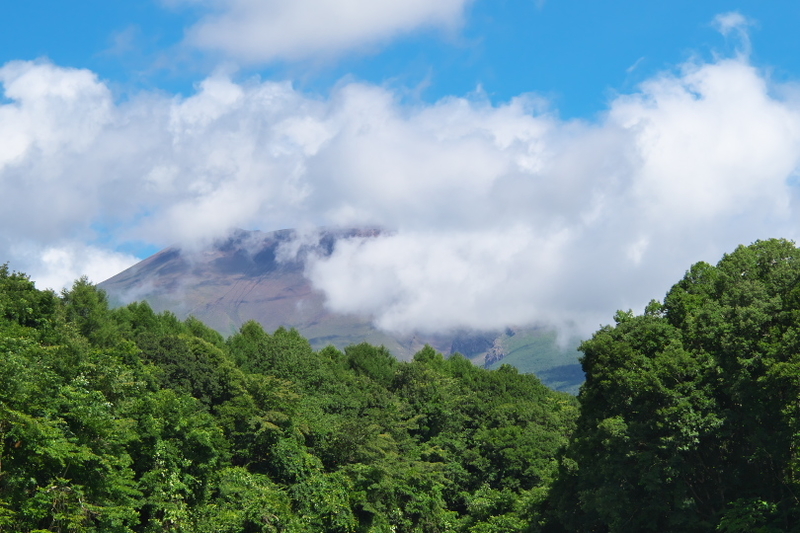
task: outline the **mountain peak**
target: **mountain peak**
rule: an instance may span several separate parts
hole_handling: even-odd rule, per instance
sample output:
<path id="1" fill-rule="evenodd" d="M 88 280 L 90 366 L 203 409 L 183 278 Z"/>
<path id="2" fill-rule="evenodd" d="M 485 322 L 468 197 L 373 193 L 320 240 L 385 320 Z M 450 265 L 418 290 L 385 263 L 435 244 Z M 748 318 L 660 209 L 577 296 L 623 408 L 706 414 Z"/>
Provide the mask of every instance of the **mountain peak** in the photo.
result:
<path id="1" fill-rule="evenodd" d="M 314 288 L 304 274 L 310 257 L 326 257 L 333 253 L 338 242 L 347 239 L 371 239 L 386 233 L 376 228 L 319 229 L 305 232 L 289 229 L 267 232 L 238 229 L 199 250 L 170 246 L 100 284 L 115 306 L 145 299 L 156 311 L 171 311 L 181 318 L 194 316 L 225 335 L 233 334 L 248 320 L 256 320 L 269 332 L 281 327 L 296 328 L 317 349 L 330 345 L 340 348 L 363 342 L 386 346 L 397 358 L 408 360 L 427 343 L 444 354 L 460 352 L 478 364 L 496 364 L 508 354 L 543 358 L 538 362 L 526 361 L 529 371 L 552 368 L 564 363 L 578 368 L 564 384 L 572 391 L 582 379 L 574 352 L 567 353 L 555 347 L 555 338 L 545 337 L 549 332 L 536 328 L 528 328 L 525 333 L 464 331 L 423 334 L 418 333 L 394 334 L 375 328 L 370 316 L 335 314 L 326 308 L 324 294 Z"/>

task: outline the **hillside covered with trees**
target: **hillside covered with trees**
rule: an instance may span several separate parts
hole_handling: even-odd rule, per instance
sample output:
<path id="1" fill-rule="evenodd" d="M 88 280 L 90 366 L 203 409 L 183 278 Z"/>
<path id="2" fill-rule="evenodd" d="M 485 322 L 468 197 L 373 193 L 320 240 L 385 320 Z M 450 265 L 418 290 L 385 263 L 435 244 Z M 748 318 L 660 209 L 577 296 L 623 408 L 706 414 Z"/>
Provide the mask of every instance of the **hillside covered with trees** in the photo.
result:
<path id="1" fill-rule="evenodd" d="M 581 346 L 586 381 L 577 398 L 545 388 L 538 379 L 507 366 L 485 371 L 458 355 L 446 359 L 430 347 L 419 351 L 411 362 L 398 362 L 383 348 L 365 344 L 315 351 L 296 331 L 280 329 L 271 334 L 252 321 L 227 340 L 194 318 L 183 321 L 139 303 L 109 310 L 104 293 L 82 279 L 60 295 L 36 289 L 26 276 L 0 267 L 0 531 L 373 532 L 461 532 L 468 533 L 692 531 L 798 531 L 800 507 L 800 251 L 790 241 L 770 240 L 739 248 L 714 266 L 698 262 L 661 302 L 653 301 L 641 316 L 618 311 L 614 325 L 603 327 Z"/>

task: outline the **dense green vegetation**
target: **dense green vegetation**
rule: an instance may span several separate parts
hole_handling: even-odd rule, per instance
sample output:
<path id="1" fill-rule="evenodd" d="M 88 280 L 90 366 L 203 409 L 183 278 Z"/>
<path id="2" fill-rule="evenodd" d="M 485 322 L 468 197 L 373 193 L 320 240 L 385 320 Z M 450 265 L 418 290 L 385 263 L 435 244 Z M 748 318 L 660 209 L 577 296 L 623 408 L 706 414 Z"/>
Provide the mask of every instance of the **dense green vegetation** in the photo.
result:
<path id="1" fill-rule="evenodd" d="M 800 251 L 788 240 L 759 241 L 723 257 L 716 267 L 698 262 L 668 293 L 663 303 L 653 301 L 642 316 L 618 312 L 615 327 L 605 327 L 581 346 L 586 380 L 580 395 L 580 417 L 551 497 L 559 519 L 567 531 L 679 531 L 770 532 L 800 530 L 800 275 Z"/>
<path id="2" fill-rule="evenodd" d="M 558 470 L 558 450 L 565 446 L 577 415 L 576 398 L 547 389 L 535 377 L 506 366 L 494 371 L 480 369 L 459 355 L 447 359 L 428 347 L 408 363 L 397 362 L 385 349 L 361 343 L 342 352 L 331 347 L 315 352 L 297 332 L 280 329 L 270 335 L 252 321 L 227 340 L 195 319 L 180 321 L 170 313 L 155 314 L 145 302 L 109 310 L 104 293 L 82 279 L 62 294 L 37 290 L 27 276 L 0 267 L 0 531 L 370 532 L 512 532 L 538 528 L 547 510 L 546 497 Z"/>
<path id="3" fill-rule="evenodd" d="M 36 289 L 26 276 L 0 268 L 0 531 L 387 532 L 531 533 L 538 532 L 759 532 L 800 531 L 800 252 L 788 241 L 770 240 L 739 248 L 714 266 L 698 262 L 661 302 L 653 301 L 640 317 L 625 311 L 581 345 L 586 380 L 577 398 L 545 388 L 535 377 L 506 366 L 486 371 L 457 355 L 448 359 L 427 347 L 409 363 L 397 362 L 386 349 L 365 344 L 314 351 L 296 331 L 280 329 L 270 335 L 252 321 L 227 340 L 195 319 L 181 321 L 169 313 L 156 314 L 144 302 L 109 310 L 104 293 L 82 279 L 61 295 Z"/>

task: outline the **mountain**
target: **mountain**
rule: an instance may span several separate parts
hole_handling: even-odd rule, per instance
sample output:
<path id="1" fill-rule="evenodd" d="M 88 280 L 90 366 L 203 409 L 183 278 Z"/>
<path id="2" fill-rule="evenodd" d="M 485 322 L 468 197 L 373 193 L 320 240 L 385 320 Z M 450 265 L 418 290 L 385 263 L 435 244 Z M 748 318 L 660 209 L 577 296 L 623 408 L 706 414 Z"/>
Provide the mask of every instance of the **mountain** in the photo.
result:
<path id="1" fill-rule="evenodd" d="M 318 349 L 330 344 L 340 348 L 362 342 L 385 346 L 399 359 L 408 360 L 427 343 L 444 354 L 461 353 L 477 364 L 492 368 L 508 361 L 524 372 L 534 372 L 553 388 L 575 392 L 583 379 L 574 345 L 569 349 L 558 347 L 554 332 L 541 328 L 507 328 L 503 331 L 487 332 L 464 331 L 429 334 L 396 335 L 382 331 L 373 326 L 370 317 L 332 313 L 324 306 L 324 295 L 314 289 L 304 275 L 306 258 L 312 253 L 325 256 L 331 254 L 338 240 L 349 238 L 375 238 L 381 231 L 373 229 L 349 229 L 345 230 L 322 230 L 312 244 L 303 244 L 293 229 L 270 232 L 236 230 L 228 237 L 200 250 L 192 251 L 170 246 L 98 285 L 108 293 L 112 304 L 121 305 L 144 299 L 157 311 L 170 310 L 181 318 L 193 315 L 226 336 L 234 332 L 247 320 L 257 320 L 268 332 L 282 327 L 294 327 Z"/>

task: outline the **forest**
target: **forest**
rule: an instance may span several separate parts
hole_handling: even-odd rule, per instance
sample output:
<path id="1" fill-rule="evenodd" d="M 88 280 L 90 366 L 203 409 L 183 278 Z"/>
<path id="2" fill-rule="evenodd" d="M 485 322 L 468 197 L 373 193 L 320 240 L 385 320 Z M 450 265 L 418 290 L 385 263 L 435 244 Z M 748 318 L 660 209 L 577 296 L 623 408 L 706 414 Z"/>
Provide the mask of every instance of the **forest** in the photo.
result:
<path id="1" fill-rule="evenodd" d="M 800 250 L 790 241 L 774 239 L 739 247 L 714 265 L 695 263 L 661 301 L 653 300 L 641 315 L 621 310 L 580 347 L 586 380 L 577 397 L 548 389 L 534 376 L 504 365 L 495 370 L 481 369 L 457 354 L 447 358 L 426 346 L 409 362 L 398 362 L 385 348 L 363 344 L 315 351 L 298 332 L 281 328 L 271 333 L 251 321 L 227 339 L 194 318 L 183 321 L 138 302 L 111 310 L 104 293 L 83 278 L 61 293 L 39 290 L 27 276 L 0 265 L 0 531 L 19 532 L 427 532 L 490 533 L 683 531 L 763 532 L 800 530 Z"/>

